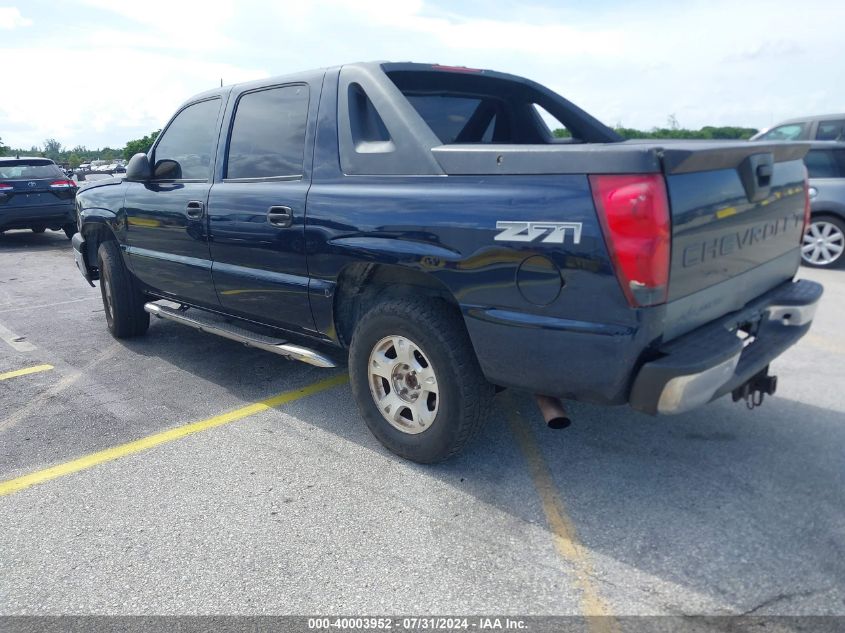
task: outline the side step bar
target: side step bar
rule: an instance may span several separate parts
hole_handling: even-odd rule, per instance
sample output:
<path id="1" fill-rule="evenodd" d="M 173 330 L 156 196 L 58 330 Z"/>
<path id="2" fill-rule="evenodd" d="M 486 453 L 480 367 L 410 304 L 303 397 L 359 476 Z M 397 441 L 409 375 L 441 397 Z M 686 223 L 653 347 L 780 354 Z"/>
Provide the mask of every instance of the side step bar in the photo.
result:
<path id="1" fill-rule="evenodd" d="M 326 356 L 316 351 L 265 335 L 259 334 L 215 318 L 210 314 L 197 309 L 191 316 L 187 315 L 185 310 L 170 308 L 149 302 L 144 305 L 144 310 L 154 316 L 173 321 L 253 347 L 323 368 L 335 367 L 336 363 Z"/>

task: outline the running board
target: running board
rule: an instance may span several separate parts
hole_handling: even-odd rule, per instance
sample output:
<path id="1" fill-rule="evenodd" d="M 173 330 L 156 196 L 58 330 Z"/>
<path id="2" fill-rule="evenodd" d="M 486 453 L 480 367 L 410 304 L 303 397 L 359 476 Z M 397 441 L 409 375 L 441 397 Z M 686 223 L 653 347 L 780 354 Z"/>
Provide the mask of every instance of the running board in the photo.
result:
<path id="1" fill-rule="evenodd" d="M 336 363 L 329 358 L 311 349 L 288 343 L 282 340 L 256 333 L 229 323 L 215 319 L 211 314 L 196 309 L 189 317 L 185 310 L 171 308 L 150 302 L 144 304 L 144 310 L 154 316 L 183 324 L 207 333 L 214 334 L 250 346 L 306 363 L 317 367 L 326 368 L 336 367 Z"/>

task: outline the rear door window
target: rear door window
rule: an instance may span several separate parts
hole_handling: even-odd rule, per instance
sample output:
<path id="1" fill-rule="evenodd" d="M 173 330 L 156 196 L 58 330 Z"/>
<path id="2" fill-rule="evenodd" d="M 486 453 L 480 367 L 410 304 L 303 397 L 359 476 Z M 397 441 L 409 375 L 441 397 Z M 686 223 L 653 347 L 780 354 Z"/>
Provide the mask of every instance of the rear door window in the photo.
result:
<path id="1" fill-rule="evenodd" d="M 805 161 L 810 178 L 841 178 L 845 177 L 845 150 L 810 150 L 806 156 Z"/>
<path id="2" fill-rule="evenodd" d="M 165 130 L 154 150 L 154 178 L 160 180 L 208 180 L 214 156 L 217 137 L 217 123 L 221 100 L 216 98 L 190 105 L 181 111 Z"/>
<path id="3" fill-rule="evenodd" d="M 840 140 L 845 140 L 845 119 L 837 120 L 819 121 L 816 137 L 817 140 L 829 140 L 833 141 Z"/>
<path id="4" fill-rule="evenodd" d="M 309 100 L 308 87 L 303 84 L 267 89 L 245 94 L 239 99 L 235 113 L 227 155 L 226 179 L 257 179 L 283 177 L 298 177 L 302 176 Z"/>

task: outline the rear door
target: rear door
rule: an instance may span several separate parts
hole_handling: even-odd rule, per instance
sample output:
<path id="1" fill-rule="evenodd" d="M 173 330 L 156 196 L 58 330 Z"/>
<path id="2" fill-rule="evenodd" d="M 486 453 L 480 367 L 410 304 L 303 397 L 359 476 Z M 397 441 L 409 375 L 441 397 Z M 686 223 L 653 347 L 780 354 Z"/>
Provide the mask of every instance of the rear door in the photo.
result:
<path id="1" fill-rule="evenodd" d="M 228 118 L 228 138 L 221 141 L 220 153 L 224 160 L 218 179 L 211 189 L 208 204 L 214 282 L 223 308 L 230 313 L 289 329 L 313 330 L 313 322 L 308 295 L 308 274 L 305 249 L 305 220 L 306 198 L 310 183 L 310 149 L 313 145 L 313 132 L 321 75 L 313 80 L 263 87 L 231 95 Z"/>
<path id="2" fill-rule="evenodd" d="M 152 151 L 153 179 L 147 182 L 127 182 L 124 206 L 127 224 L 128 261 L 135 275 L 145 284 L 161 294 L 201 305 L 217 306 L 218 302 L 212 281 L 207 229 L 206 207 L 219 130 L 222 105 L 220 96 L 188 105 L 177 113 L 160 137 Z"/>

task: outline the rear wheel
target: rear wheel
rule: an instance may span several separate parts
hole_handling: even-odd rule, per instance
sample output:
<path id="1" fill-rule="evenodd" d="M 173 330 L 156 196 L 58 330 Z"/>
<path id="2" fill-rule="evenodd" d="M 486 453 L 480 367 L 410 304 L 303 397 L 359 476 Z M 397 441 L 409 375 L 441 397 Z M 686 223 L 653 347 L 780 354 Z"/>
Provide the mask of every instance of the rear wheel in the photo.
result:
<path id="1" fill-rule="evenodd" d="M 72 223 L 68 223 L 63 226 L 63 230 L 68 239 L 72 239 L 72 238 L 78 231 L 76 224 Z"/>
<path id="2" fill-rule="evenodd" d="M 352 389 L 360 411 L 370 430 L 383 445 L 396 454 L 416 462 L 431 463 L 445 459 L 459 452 L 488 416 L 494 388 L 484 378 L 459 314 L 442 300 L 418 298 L 387 299 L 368 311 L 355 328 L 350 349 L 350 370 Z"/>
<path id="3" fill-rule="evenodd" d="M 44 233 L 46 231 L 46 227 L 40 226 L 36 226 L 38 227 L 32 227 L 31 229 L 33 233 L 40 234 Z"/>
<path id="4" fill-rule="evenodd" d="M 842 265 L 845 260 L 843 256 L 845 249 L 845 222 L 839 218 L 832 216 L 821 215 L 813 217 L 803 238 L 802 251 L 802 259 L 805 264 L 812 267 L 837 267 Z"/>
<path id="5" fill-rule="evenodd" d="M 118 245 L 113 241 L 106 241 L 101 244 L 98 250 L 98 262 L 100 273 L 100 286 L 108 328 L 115 338 L 130 338 L 144 334 L 149 326 L 149 314 L 143 310 L 144 296 L 137 288 L 135 281 L 125 266 Z"/>

